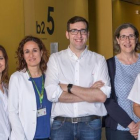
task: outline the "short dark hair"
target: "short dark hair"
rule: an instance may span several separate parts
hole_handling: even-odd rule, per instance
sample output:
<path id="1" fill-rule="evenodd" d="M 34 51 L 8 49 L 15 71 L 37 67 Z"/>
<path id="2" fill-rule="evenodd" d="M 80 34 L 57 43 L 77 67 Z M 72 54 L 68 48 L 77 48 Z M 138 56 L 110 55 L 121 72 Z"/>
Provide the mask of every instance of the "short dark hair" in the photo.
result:
<path id="1" fill-rule="evenodd" d="M 45 47 L 45 46 L 42 41 L 38 38 L 33 36 L 26 36 L 19 44 L 19 46 L 16 52 L 16 57 L 18 60 L 17 64 L 18 62 L 17 70 L 19 71 L 25 68 L 27 69 L 27 65 L 25 60 L 24 59 L 24 55 L 23 57 L 24 53 L 23 50 L 25 43 L 30 42 L 28 41 L 32 41 L 36 43 L 37 43 L 38 47 L 39 47 L 40 51 L 44 52 L 43 53 L 40 64 L 40 68 L 42 72 L 45 72 L 47 68 L 47 64 L 49 56 L 49 54 Z"/>
<path id="2" fill-rule="evenodd" d="M 0 51 L 2 51 L 4 59 L 5 59 L 5 68 L 3 72 L 2 73 L 1 81 L 5 83 L 8 83 L 9 79 L 8 72 L 8 57 L 7 53 L 5 49 L 1 44 L 0 47 Z"/>
<path id="3" fill-rule="evenodd" d="M 139 34 L 138 30 L 137 29 L 133 24 L 129 23 L 125 23 L 121 25 L 120 25 L 116 30 L 114 34 L 114 43 L 113 48 L 114 46 L 114 52 L 116 53 L 120 53 L 121 51 L 120 47 L 116 39 L 117 37 L 119 40 L 121 30 L 125 29 L 129 27 L 133 29 L 134 31 L 134 33 L 136 37 L 138 40 L 135 47 L 135 51 L 138 51 L 140 49 Z"/>
<path id="4" fill-rule="evenodd" d="M 87 32 L 89 28 L 89 24 L 88 21 L 84 18 L 79 16 L 76 16 L 72 17 L 72 18 L 68 20 L 67 25 L 67 31 L 71 30 L 70 29 L 70 24 L 73 24 L 77 22 L 85 22 L 87 27 L 86 30 L 87 28 Z"/>

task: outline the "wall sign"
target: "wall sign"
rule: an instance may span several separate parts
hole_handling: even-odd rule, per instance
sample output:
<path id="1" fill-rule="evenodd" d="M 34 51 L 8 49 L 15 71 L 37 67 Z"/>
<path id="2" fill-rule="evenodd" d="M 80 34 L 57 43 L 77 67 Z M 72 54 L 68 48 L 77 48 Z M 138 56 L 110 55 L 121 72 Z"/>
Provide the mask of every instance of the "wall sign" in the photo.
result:
<path id="1" fill-rule="evenodd" d="M 52 12 L 54 12 L 54 7 L 48 7 L 47 21 L 46 19 L 47 22 L 43 21 L 40 23 L 37 21 L 36 22 L 36 33 L 39 34 L 46 34 L 46 32 L 50 35 L 52 35 L 54 32 L 55 24 L 54 23 L 54 19 L 51 15 Z M 51 23 L 51 27 L 49 27 L 48 28 L 47 23 Z"/>

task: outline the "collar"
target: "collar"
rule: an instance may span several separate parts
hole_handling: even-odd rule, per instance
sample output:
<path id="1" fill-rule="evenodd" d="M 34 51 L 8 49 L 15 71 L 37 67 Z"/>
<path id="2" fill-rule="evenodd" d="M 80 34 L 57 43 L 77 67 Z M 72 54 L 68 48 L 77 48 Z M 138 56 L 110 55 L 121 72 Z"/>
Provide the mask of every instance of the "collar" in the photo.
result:
<path id="1" fill-rule="evenodd" d="M 75 58 L 76 59 L 80 59 L 86 55 L 88 51 L 87 47 L 88 49 L 87 45 L 85 49 L 83 52 L 82 52 L 79 58 L 75 55 L 76 54 L 72 52 L 69 46 L 68 45 L 68 49 L 67 49 L 69 56 Z"/>
<path id="2" fill-rule="evenodd" d="M 26 68 L 23 69 L 18 72 L 22 72 L 30 82 L 31 80 L 31 79 L 28 73 Z"/>

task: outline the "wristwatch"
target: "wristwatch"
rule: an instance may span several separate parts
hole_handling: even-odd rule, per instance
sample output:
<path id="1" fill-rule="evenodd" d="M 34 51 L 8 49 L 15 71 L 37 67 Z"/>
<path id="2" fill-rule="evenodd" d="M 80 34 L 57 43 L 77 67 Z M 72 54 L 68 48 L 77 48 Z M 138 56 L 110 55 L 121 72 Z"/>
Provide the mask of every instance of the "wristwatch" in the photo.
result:
<path id="1" fill-rule="evenodd" d="M 74 84 L 68 84 L 67 89 L 68 89 L 68 93 L 71 93 L 71 89 L 73 85 Z"/>

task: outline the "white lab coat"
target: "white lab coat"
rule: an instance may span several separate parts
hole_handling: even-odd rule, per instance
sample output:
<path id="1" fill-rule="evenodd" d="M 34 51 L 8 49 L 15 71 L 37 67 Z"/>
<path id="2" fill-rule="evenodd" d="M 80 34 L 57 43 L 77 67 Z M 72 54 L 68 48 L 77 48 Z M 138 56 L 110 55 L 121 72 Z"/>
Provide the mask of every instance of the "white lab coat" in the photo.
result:
<path id="1" fill-rule="evenodd" d="M 11 75 L 9 86 L 9 94 L 8 105 L 9 117 L 11 124 L 12 129 L 11 136 L 11 140 L 33 140 L 35 134 L 37 121 L 37 114 L 36 99 L 34 89 L 32 83 L 29 79 L 30 78 L 27 72 L 23 71 L 18 71 Z"/>
<path id="2" fill-rule="evenodd" d="M 8 91 L 6 87 L 4 87 L 2 83 L 3 88 L 4 92 L 4 94 L 0 89 L 0 140 L 8 140 L 8 139 L 10 136 L 10 130 L 11 132 L 10 126 L 8 114 L 8 99 L 7 97 Z"/>

